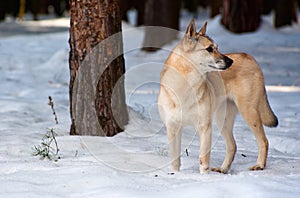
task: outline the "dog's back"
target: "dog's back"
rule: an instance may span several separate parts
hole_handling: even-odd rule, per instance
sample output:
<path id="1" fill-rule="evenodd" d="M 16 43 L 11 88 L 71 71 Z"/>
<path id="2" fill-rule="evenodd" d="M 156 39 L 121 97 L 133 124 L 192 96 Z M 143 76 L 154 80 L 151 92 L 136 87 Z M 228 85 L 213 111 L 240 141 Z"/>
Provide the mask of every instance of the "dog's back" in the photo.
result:
<path id="1" fill-rule="evenodd" d="M 273 112 L 269 104 L 266 93 L 263 74 L 260 67 L 252 56 L 248 54 L 244 53 L 235 53 L 231 54 L 225 54 L 234 61 L 231 67 L 225 71 L 219 72 L 216 77 L 216 72 L 212 72 L 208 74 L 209 78 L 208 79 L 212 82 L 214 87 L 220 87 L 219 83 L 224 83 L 227 97 L 237 103 L 246 101 L 249 102 L 249 106 L 254 107 L 257 109 L 264 125 L 270 127 L 276 127 L 278 124 L 278 120 L 276 116 Z M 219 81 L 215 82 L 219 75 L 222 77 L 222 82 Z"/>

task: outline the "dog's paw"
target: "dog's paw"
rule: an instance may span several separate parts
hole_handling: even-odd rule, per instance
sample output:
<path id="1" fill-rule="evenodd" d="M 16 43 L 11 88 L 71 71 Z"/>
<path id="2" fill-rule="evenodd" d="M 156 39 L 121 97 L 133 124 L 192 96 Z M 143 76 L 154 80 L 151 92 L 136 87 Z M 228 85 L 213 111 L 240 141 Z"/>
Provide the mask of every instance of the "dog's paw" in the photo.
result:
<path id="1" fill-rule="evenodd" d="M 210 171 L 209 167 L 200 166 L 200 172 L 201 174 L 205 174 L 209 173 L 209 169 Z"/>
<path id="2" fill-rule="evenodd" d="M 180 170 L 180 168 L 181 164 L 180 159 L 177 159 L 173 161 L 171 165 L 171 170 L 174 172 L 179 172 Z"/>
<path id="3" fill-rule="evenodd" d="M 251 167 L 248 169 L 252 171 L 264 170 L 265 167 L 261 165 L 255 165 Z"/>
<path id="4" fill-rule="evenodd" d="M 176 172 L 180 172 L 180 168 L 171 168 L 171 172 L 176 173 Z"/>
<path id="5" fill-rule="evenodd" d="M 172 172 L 179 172 L 180 170 L 180 166 L 176 165 L 174 166 L 172 166 L 171 169 Z"/>
<path id="6" fill-rule="evenodd" d="M 212 170 L 210 171 L 221 173 L 226 174 L 228 170 L 227 170 L 220 168 L 215 167 L 210 169 Z"/>

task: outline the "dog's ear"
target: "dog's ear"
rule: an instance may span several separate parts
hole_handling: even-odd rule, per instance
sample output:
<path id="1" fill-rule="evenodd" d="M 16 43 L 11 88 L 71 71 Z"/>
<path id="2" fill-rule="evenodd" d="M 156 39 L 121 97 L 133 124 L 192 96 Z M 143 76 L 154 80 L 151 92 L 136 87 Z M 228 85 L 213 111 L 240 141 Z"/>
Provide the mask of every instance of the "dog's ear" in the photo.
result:
<path id="1" fill-rule="evenodd" d="M 207 34 L 206 33 L 207 22 L 205 22 L 203 26 L 198 33 L 198 34 L 203 35 Z"/>
<path id="2" fill-rule="evenodd" d="M 195 37 L 196 35 L 196 29 L 194 19 L 191 19 L 189 26 L 187 27 L 186 34 L 188 37 Z"/>

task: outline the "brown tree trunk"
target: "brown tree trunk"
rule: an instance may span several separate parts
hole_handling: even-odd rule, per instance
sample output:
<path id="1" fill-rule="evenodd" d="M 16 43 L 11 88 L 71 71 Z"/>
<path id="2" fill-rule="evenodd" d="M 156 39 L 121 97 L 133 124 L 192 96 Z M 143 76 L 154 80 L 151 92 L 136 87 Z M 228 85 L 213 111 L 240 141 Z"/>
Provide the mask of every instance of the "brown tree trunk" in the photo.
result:
<path id="1" fill-rule="evenodd" d="M 5 1 L 0 1 L 0 21 L 4 20 L 7 12 L 7 3 L 9 2 Z"/>
<path id="2" fill-rule="evenodd" d="M 148 51 L 155 51 L 159 49 L 165 44 L 177 38 L 177 31 L 174 30 L 179 30 L 179 21 L 180 1 L 174 2 L 174 0 L 147 0 L 145 6 L 145 22 L 144 20 L 146 26 L 155 26 L 159 28 L 146 28 L 145 31 L 145 35 L 143 45 L 143 50 Z M 167 27 L 165 28 L 160 28 L 161 27 Z"/>
<path id="3" fill-rule="evenodd" d="M 257 30 L 260 24 L 260 20 L 261 10 L 262 0 L 223 0 L 223 1 L 222 24 L 229 30 L 235 33 L 249 32 Z"/>
<path id="4" fill-rule="evenodd" d="M 125 103 L 124 82 L 123 74 L 125 73 L 124 61 L 122 53 L 123 49 L 121 29 L 121 19 L 118 0 L 94 0 L 86 1 L 70 0 L 71 23 L 70 32 L 70 55 L 69 59 L 70 69 L 70 104 L 71 124 L 70 135 L 88 135 L 111 136 L 123 130 L 124 126 L 127 122 L 128 117 Z"/>
<path id="5" fill-rule="evenodd" d="M 287 25 L 292 25 L 292 22 L 297 22 L 297 0 L 276 0 L 275 7 L 275 20 L 274 24 L 276 28 L 281 27 Z"/>
<path id="6" fill-rule="evenodd" d="M 262 14 L 266 15 L 271 13 L 270 12 L 274 9 L 274 0 L 263 0 L 262 13 Z"/>
<path id="7" fill-rule="evenodd" d="M 198 0 L 183 0 L 183 5 L 186 10 L 187 8 L 187 10 L 195 15 L 197 14 L 198 2 L 199 4 Z"/>
<path id="8" fill-rule="evenodd" d="M 137 20 L 136 22 L 137 26 L 140 26 L 144 24 L 144 20 L 145 2 L 148 0 L 120 0 L 120 4 L 122 20 L 126 21 L 128 22 L 129 20 L 127 14 L 127 13 L 131 8 L 135 8 L 137 11 Z"/>
<path id="9" fill-rule="evenodd" d="M 210 12 L 211 10 L 210 15 L 211 19 L 212 18 L 218 15 L 219 13 L 220 15 L 220 11 L 222 7 L 222 2 L 224 1 L 220 0 L 211 0 L 210 3 Z"/>

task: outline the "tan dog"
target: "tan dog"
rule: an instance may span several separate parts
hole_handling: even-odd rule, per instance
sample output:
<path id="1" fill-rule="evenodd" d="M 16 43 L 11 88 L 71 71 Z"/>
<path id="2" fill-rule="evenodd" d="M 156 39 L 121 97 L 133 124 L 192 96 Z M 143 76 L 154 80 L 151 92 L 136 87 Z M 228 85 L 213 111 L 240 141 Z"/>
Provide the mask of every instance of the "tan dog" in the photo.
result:
<path id="1" fill-rule="evenodd" d="M 210 170 L 225 173 L 228 171 L 236 153 L 236 145 L 232 131 L 236 114 L 238 110 L 254 134 L 258 145 L 258 156 L 256 164 L 249 170 L 261 170 L 265 169 L 268 150 L 268 141 L 265 135 L 263 125 L 271 127 L 276 127 L 279 122 L 270 107 L 267 99 L 263 75 L 261 70 L 254 58 L 247 54 L 243 53 L 228 54 L 224 55 L 219 52 L 215 43 L 206 34 L 206 22 L 197 34 L 194 22 L 192 19 L 184 37 L 171 53 L 165 63 L 165 66 L 161 74 L 161 84 L 158 100 L 160 116 L 166 126 L 172 162 L 172 170 L 179 171 L 180 167 L 181 143 L 181 130 L 183 126 L 190 125 L 194 126 L 198 132 L 200 140 L 200 172 L 205 173 L 209 171 L 210 155 L 212 136 L 212 117 L 215 116 L 216 123 L 222 134 L 226 144 L 226 155 L 223 163 L 220 168 L 213 168 Z"/>

